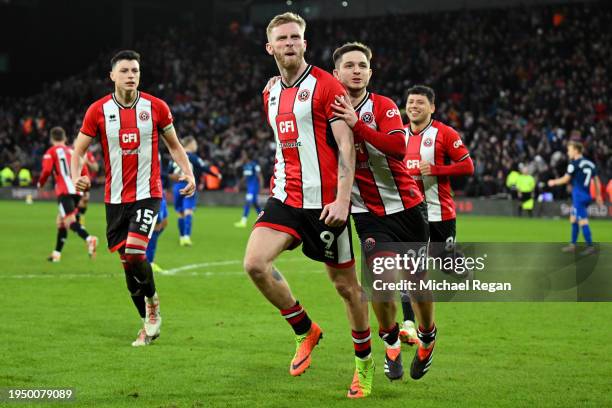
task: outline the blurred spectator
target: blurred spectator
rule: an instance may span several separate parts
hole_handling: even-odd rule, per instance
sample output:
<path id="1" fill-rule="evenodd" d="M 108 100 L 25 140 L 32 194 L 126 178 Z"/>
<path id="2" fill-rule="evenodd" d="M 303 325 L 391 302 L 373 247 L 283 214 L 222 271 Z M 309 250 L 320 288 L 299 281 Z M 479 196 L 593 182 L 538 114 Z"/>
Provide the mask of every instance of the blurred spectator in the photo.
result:
<path id="1" fill-rule="evenodd" d="M 453 187 L 473 196 L 506 194 L 505 179 L 520 162 L 527 164 L 536 179 L 561 176 L 566 170 L 565 144 L 570 137 L 579 137 L 586 146 L 585 155 L 597 163 L 605 183 L 612 170 L 612 63 L 612 32 L 609 28 L 612 12 L 610 1 L 589 3 L 405 15 L 335 21 L 309 21 L 307 61 L 332 70 L 331 52 L 344 42 L 358 40 L 366 43 L 374 50 L 371 90 L 390 97 L 400 106 L 405 106 L 404 91 L 416 82 L 433 86 L 438 96 L 435 117 L 456 127 L 475 160 L 475 175 L 469 178 L 453 180 Z M 179 137 L 194 135 L 199 141 L 199 153 L 220 169 L 223 175 L 222 188 L 235 186 L 240 178 L 238 162 L 243 150 L 254 151 L 266 180 L 270 180 L 276 146 L 262 112 L 261 90 L 275 70 L 274 62 L 264 53 L 265 28 L 234 22 L 211 33 L 208 28 L 157 27 L 133 46 L 143 55 L 142 87 L 169 102 Z M 40 94 L 22 98 L 0 98 L 0 164 L 18 160 L 35 173 L 40 170 L 40 158 L 46 147 L 49 127 L 59 125 L 76 135 L 88 102 L 111 91 L 112 85 L 106 78 L 110 51 L 97 58 L 86 71 L 67 79 L 48 84 Z M 555 193 L 567 194 L 564 188 Z"/>

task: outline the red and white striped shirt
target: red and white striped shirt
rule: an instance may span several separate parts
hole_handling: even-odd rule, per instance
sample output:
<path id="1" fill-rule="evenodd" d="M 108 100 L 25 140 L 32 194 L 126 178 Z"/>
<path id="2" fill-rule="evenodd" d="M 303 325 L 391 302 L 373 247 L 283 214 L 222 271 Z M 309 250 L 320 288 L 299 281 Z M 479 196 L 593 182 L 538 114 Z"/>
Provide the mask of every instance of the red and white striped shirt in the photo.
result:
<path id="1" fill-rule="evenodd" d="M 140 91 L 130 107 L 120 105 L 112 93 L 93 103 L 86 112 L 81 132 L 91 137 L 99 136 L 103 152 L 106 178 L 105 187 L 105 202 L 113 204 L 128 203 L 148 198 L 162 198 L 162 189 L 160 175 L 160 165 L 158 152 L 159 134 L 172 126 L 172 116 L 168 106 L 164 101 Z"/>
<path id="2" fill-rule="evenodd" d="M 332 106 L 336 95 L 343 95 L 345 91 L 342 85 L 332 75 L 317 67 L 310 65 L 290 88 L 279 80 L 264 96 L 264 107 L 268 121 L 274 133 L 277 146 L 275 160 L 274 172 L 271 184 L 271 195 L 286 204 L 296 208 L 319 209 L 335 200 L 338 181 L 338 150 L 329 125 L 338 118 L 333 115 Z"/>
<path id="3" fill-rule="evenodd" d="M 393 214 L 415 206 L 422 202 L 423 198 L 415 182 L 409 174 L 403 161 L 406 149 L 406 138 L 399 110 L 394 102 L 389 98 L 368 92 L 363 99 L 355 108 L 359 118 L 353 130 L 355 139 L 356 155 L 356 170 L 351 199 L 352 203 L 352 213 L 362 213 L 370 211 L 378 216 L 383 216 Z"/>
<path id="4" fill-rule="evenodd" d="M 44 186 L 48 178 L 53 174 L 55 182 L 55 192 L 56 196 L 82 194 L 75 189 L 70 173 L 70 168 L 71 158 L 73 150 L 69 147 L 65 145 L 56 145 L 48 149 L 43 156 L 42 171 L 38 183 L 40 187 Z M 83 167 L 82 175 L 87 175 L 87 169 Z"/>
<path id="5" fill-rule="evenodd" d="M 456 163 L 469 158 L 469 152 L 463 144 L 459 135 L 453 128 L 433 119 L 426 127 L 417 134 L 413 134 L 409 127 L 405 128 L 408 136 L 408 142 L 406 158 L 406 164 L 409 172 L 416 181 L 420 189 L 424 193 L 428 209 L 428 220 L 432 222 L 450 220 L 456 217 L 454 201 L 452 195 L 449 176 L 421 176 L 419 164 L 421 160 L 427 161 L 433 165 L 446 165 L 449 159 Z"/>

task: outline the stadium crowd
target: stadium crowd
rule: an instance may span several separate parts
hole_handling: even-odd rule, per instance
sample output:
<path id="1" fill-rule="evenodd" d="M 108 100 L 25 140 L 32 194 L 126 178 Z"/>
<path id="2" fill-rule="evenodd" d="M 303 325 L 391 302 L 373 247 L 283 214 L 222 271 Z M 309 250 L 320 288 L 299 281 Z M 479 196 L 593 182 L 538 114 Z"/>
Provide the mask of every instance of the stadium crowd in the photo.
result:
<path id="1" fill-rule="evenodd" d="M 358 40 L 367 44 L 374 50 L 371 90 L 393 98 L 400 108 L 404 106 L 405 89 L 416 83 L 425 83 L 437 91 L 435 118 L 447 123 L 459 130 L 473 157 L 476 169 L 473 177 L 458 181 L 455 187 L 470 196 L 490 196 L 505 192 L 505 176 L 521 163 L 527 166 L 543 189 L 545 179 L 563 174 L 567 163 L 565 144 L 570 138 L 582 140 L 586 148 L 586 155 L 597 163 L 605 185 L 612 172 L 612 67 L 612 32 L 608 29 L 612 16 L 612 6 L 601 2 L 559 6 L 461 11 L 419 15 L 399 15 L 376 18 L 309 22 L 307 61 L 328 69 L 332 68 L 331 54 L 342 42 Z M 270 175 L 275 145 L 262 113 L 261 90 L 275 70 L 273 59 L 264 53 L 265 28 L 234 23 L 219 33 L 211 33 L 199 28 L 160 29 L 133 45 L 143 55 L 141 88 L 169 102 L 179 136 L 193 135 L 198 139 L 201 155 L 222 169 L 224 188 L 234 188 L 240 177 L 240 157 L 246 149 L 258 158 L 266 180 Z M 40 94 L 21 98 L 1 98 L 0 103 L 0 166 L 23 166 L 31 168 L 35 176 L 40 170 L 41 157 L 48 144 L 48 130 L 57 124 L 65 127 L 69 134 L 76 135 L 88 103 L 113 89 L 107 77 L 110 50 L 100 56 L 84 73 L 46 85 Z M 562 197 L 566 189 L 559 189 L 555 193 Z"/>

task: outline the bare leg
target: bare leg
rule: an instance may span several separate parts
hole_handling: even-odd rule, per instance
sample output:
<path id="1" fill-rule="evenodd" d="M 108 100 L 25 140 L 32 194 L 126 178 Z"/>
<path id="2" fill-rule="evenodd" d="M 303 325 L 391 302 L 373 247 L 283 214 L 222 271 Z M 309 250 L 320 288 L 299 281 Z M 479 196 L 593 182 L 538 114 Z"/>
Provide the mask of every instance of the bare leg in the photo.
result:
<path id="1" fill-rule="evenodd" d="M 245 270 L 259 290 L 271 303 L 279 309 L 286 309 L 295 305 L 296 301 L 287 283 L 280 273 L 273 266 L 273 261 L 286 249 L 290 246 L 294 239 L 291 235 L 265 227 L 254 228 L 251 234 L 247 246 L 244 261 L 244 266 Z"/>
<path id="2" fill-rule="evenodd" d="M 348 268 L 340 269 L 326 266 L 327 271 L 330 278 L 334 284 L 337 291 L 344 300 L 346 307 L 348 319 L 353 330 L 358 331 L 363 331 L 369 328 L 368 313 L 368 305 L 363 296 L 361 287 L 357 279 L 354 265 Z"/>

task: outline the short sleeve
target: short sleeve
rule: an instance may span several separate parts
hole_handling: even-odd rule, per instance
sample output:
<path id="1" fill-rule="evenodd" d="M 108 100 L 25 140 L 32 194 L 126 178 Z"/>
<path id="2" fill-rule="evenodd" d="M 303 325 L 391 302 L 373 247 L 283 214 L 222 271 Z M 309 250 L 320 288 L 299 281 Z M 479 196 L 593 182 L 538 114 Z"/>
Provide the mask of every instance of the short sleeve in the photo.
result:
<path id="1" fill-rule="evenodd" d="M 158 114 L 159 112 L 158 119 L 158 127 L 163 131 L 167 130 L 173 123 L 173 117 L 169 107 L 162 99 L 158 99 Z"/>
<path id="2" fill-rule="evenodd" d="M 403 124 L 399 110 L 396 104 L 390 98 L 381 98 L 377 108 L 376 123 L 380 132 L 389 134 L 394 133 L 404 133 Z"/>
<path id="3" fill-rule="evenodd" d="M 322 101 L 325 113 L 326 118 L 330 123 L 334 121 L 340 119 L 333 114 L 332 106 L 335 102 L 335 97 L 343 95 L 346 93 L 345 89 L 342 85 L 336 78 L 330 77 L 328 81 L 327 80 L 325 84 L 325 88 L 322 93 L 323 97 Z"/>
<path id="4" fill-rule="evenodd" d="M 88 109 L 85 114 L 80 132 L 84 134 L 93 138 L 97 136 L 98 132 L 98 126 L 99 104 L 92 104 Z"/>
<path id="5" fill-rule="evenodd" d="M 463 143 L 459 135 L 455 130 L 451 128 L 447 128 L 445 132 L 445 149 L 448 155 L 452 161 L 456 162 L 461 161 L 469 157 L 469 152 Z"/>

